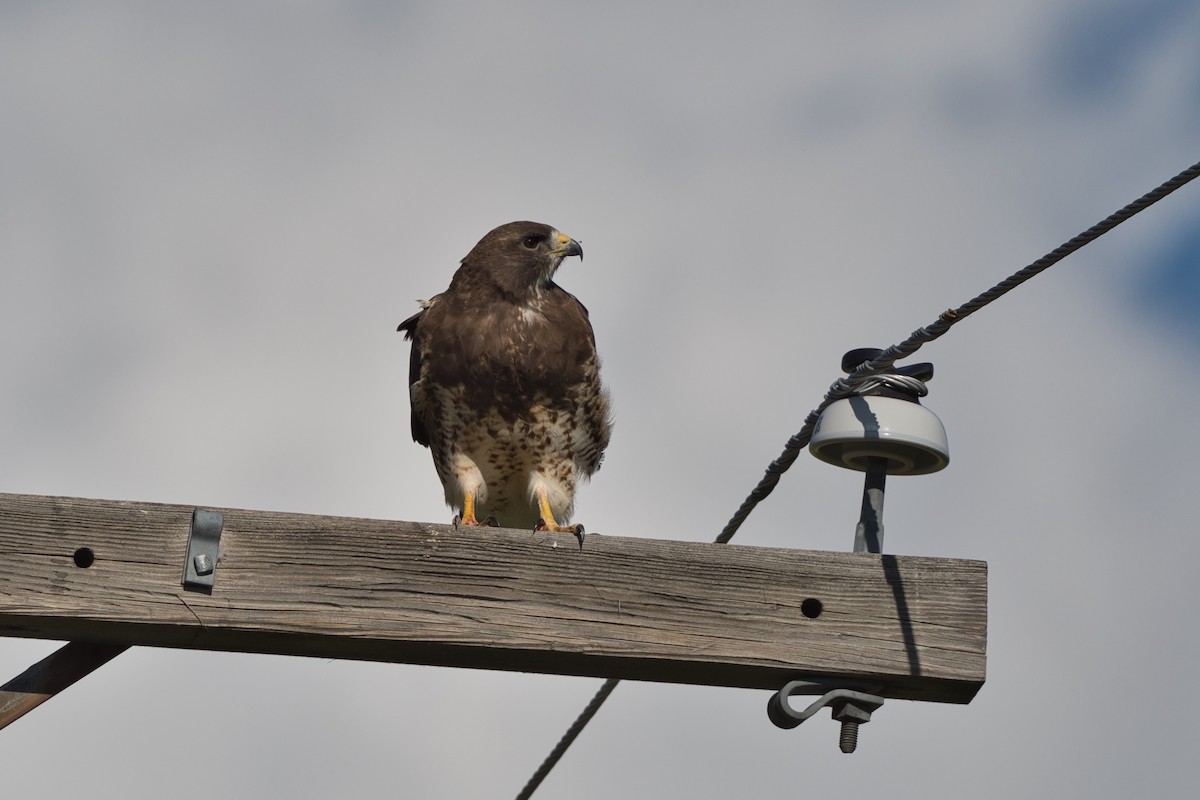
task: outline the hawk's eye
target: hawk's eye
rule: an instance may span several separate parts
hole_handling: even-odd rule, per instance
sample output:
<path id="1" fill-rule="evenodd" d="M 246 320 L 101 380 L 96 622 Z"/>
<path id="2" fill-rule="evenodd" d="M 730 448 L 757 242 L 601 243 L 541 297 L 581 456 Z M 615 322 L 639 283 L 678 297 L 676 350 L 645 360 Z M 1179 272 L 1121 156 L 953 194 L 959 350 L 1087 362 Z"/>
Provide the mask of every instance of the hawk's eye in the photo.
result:
<path id="1" fill-rule="evenodd" d="M 522 243 L 525 248 L 529 249 L 534 249 L 538 246 L 539 238 L 535 236 L 529 236 L 524 239 Z"/>

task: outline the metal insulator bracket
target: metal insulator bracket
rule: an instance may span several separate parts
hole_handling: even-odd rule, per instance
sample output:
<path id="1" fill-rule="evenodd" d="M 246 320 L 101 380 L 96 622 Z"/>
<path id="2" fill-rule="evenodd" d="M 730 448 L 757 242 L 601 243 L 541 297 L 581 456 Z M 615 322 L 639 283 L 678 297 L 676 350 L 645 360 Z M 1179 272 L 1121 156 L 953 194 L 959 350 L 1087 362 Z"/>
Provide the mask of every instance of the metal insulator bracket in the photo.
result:
<path id="1" fill-rule="evenodd" d="M 196 508 L 193 512 L 183 573 L 182 583 L 185 588 L 211 591 L 214 585 L 216 568 L 219 558 L 220 542 L 223 526 L 223 515 L 219 512 Z"/>
<path id="2" fill-rule="evenodd" d="M 854 752 L 857 745 L 858 725 L 870 721 L 872 712 L 884 704 L 884 697 L 846 688 L 830 689 L 827 684 L 794 679 L 770 697 L 767 710 L 769 719 L 778 727 L 788 729 L 796 727 L 826 706 L 830 707 L 834 719 L 841 722 L 840 750 L 846 753 Z M 802 711 L 793 710 L 788 699 L 794 695 L 818 695 L 822 695 Z"/>

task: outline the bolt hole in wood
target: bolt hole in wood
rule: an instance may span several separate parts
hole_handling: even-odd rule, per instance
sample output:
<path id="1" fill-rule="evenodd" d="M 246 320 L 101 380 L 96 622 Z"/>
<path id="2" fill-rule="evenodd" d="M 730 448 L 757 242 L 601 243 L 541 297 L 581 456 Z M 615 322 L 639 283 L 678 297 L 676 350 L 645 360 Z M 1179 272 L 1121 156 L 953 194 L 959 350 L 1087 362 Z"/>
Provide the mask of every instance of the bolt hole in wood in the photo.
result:
<path id="1" fill-rule="evenodd" d="M 80 547 L 74 552 L 73 557 L 74 564 L 80 568 L 87 568 L 93 565 L 95 558 L 94 552 L 90 548 L 84 547 Z"/>
<path id="2" fill-rule="evenodd" d="M 800 611 L 806 618 L 813 619 L 817 618 L 823 612 L 823 604 L 819 599 L 813 598 L 807 598 L 801 602 Z"/>

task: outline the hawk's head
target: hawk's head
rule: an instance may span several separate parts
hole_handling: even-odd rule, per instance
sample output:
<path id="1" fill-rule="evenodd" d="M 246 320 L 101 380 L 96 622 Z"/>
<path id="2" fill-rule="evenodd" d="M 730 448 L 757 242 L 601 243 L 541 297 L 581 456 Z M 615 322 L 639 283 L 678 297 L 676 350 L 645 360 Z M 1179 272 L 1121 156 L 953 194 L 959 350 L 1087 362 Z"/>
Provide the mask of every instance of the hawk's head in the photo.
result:
<path id="1" fill-rule="evenodd" d="M 483 237 L 462 261 L 462 271 L 474 274 L 483 274 L 490 278 L 507 293 L 516 297 L 526 296 L 548 285 L 565 256 L 583 256 L 581 245 L 576 241 L 545 224 L 522 221 L 509 223 L 496 228 Z"/>

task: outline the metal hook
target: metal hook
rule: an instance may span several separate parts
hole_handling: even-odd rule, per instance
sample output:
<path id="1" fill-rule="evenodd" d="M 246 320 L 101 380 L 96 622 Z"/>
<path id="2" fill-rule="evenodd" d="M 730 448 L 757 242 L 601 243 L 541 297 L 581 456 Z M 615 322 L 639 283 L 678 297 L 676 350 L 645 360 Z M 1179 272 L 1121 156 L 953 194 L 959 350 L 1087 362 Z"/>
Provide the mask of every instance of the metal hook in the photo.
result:
<path id="1" fill-rule="evenodd" d="M 796 727 L 825 706 L 830 706 L 833 719 L 841 721 L 840 750 L 845 753 L 854 752 L 857 746 L 858 725 L 870 721 L 872 712 L 884 704 L 884 697 L 844 688 L 829 689 L 827 685 L 809 681 L 795 680 L 786 684 L 769 699 L 767 711 L 769 719 L 778 727 L 788 729 Z M 811 695 L 822 694 L 819 698 L 802 711 L 795 711 L 787 700 L 793 695 Z"/>

